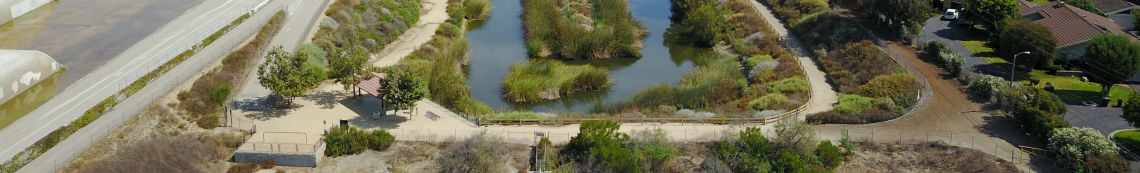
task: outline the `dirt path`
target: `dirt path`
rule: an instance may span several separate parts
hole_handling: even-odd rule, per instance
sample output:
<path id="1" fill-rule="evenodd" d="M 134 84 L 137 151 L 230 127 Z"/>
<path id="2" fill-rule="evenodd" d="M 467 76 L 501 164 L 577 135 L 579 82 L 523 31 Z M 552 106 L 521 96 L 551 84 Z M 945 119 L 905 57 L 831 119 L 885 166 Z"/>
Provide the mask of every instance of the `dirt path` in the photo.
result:
<path id="1" fill-rule="evenodd" d="M 782 37 L 782 42 L 784 48 L 790 50 L 794 53 L 806 76 L 811 85 L 811 100 L 806 106 L 808 108 L 798 115 L 801 120 L 807 115 L 823 112 L 830 111 L 835 103 L 838 103 L 838 95 L 833 86 L 827 83 L 826 73 L 822 72 L 813 60 L 809 56 L 813 55 L 805 48 L 799 39 L 790 35 L 784 22 L 774 17 L 773 13 L 765 6 L 754 0 L 751 0 L 752 5 L 757 12 L 762 15 L 770 27 Z"/>
<path id="2" fill-rule="evenodd" d="M 447 0 L 424 0 L 422 10 L 420 11 L 425 11 L 413 28 L 408 29 L 404 34 L 400 35 L 396 41 L 389 43 L 387 47 L 379 53 L 372 55 L 369 62 L 378 67 L 388 66 L 397 64 L 400 60 L 419 48 L 425 43 L 431 40 L 439 26 L 446 21 L 449 17 L 446 11 L 447 4 Z"/>

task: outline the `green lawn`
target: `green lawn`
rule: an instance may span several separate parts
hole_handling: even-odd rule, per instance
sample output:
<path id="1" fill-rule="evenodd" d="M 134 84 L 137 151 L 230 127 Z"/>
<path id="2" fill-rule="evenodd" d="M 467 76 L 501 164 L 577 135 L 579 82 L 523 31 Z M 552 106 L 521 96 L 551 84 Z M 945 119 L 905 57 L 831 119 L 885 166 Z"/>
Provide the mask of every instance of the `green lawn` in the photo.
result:
<path id="1" fill-rule="evenodd" d="M 1031 72 L 1021 70 L 1017 71 L 1016 78 L 1019 83 L 1028 84 L 1027 75 L 1041 80 L 1037 87 L 1044 87 L 1046 83 L 1051 83 L 1055 88 L 1054 93 L 1067 103 L 1072 104 L 1078 104 L 1084 101 L 1097 101 L 1101 98 L 1100 93 L 1101 88 L 1099 84 L 1088 82 L 1081 82 L 1080 78 L 1067 76 L 1056 76 L 1045 74 L 1045 70 L 1035 70 Z M 982 59 L 996 68 L 1004 72 L 1008 71 L 1010 67 L 1009 62 L 1001 58 L 986 56 L 984 55 L 993 55 L 993 49 L 985 46 L 986 41 L 964 41 L 960 43 L 974 53 L 983 55 Z M 1136 93 L 1136 91 L 1127 87 L 1118 85 L 1112 87 L 1109 94 L 1111 100 L 1123 99 L 1127 100 L 1130 95 Z"/>
<path id="2" fill-rule="evenodd" d="M 1131 151 L 1134 152 L 1140 151 L 1140 131 L 1134 130 L 1124 130 L 1126 131 L 1115 132 L 1111 138 L 1119 145 L 1124 148 L 1126 148 Z"/>
<path id="3" fill-rule="evenodd" d="M 986 42 L 984 41 L 962 41 L 961 44 L 972 52 L 978 54 L 993 53 L 994 51 L 993 49 L 986 46 Z"/>

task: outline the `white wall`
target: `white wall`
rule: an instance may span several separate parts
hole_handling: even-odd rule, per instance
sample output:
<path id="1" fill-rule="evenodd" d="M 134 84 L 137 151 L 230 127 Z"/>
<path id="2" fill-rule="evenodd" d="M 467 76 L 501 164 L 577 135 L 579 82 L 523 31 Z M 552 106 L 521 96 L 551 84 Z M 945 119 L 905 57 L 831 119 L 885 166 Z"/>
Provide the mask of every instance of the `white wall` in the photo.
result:
<path id="1" fill-rule="evenodd" d="M 0 24 L 5 23 L 15 18 L 34 10 L 47 4 L 54 0 L 0 0 Z"/>

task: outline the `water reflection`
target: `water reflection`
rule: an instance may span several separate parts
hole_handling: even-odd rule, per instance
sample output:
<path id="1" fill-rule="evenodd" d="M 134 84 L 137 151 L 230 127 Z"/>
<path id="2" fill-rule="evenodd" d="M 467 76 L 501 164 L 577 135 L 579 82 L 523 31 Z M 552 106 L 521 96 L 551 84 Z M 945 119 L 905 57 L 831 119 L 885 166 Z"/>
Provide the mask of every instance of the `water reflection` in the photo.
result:
<path id="1" fill-rule="evenodd" d="M 14 122 L 23 116 L 32 111 L 40 105 L 49 100 L 55 92 L 61 73 L 55 73 L 55 74 L 45 79 L 34 85 L 10 100 L 0 105 L 0 129 L 1 129 Z"/>
<path id="2" fill-rule="evenodd" d="M 641 90 L 662 83 L 673 85 L 677 83 L 680 77 L 691 70 L 694 62 L 689 59 L 710 50 L 706 48 L 691 47 L 686 44 L 675 44 L 674 39 L 666 39 L 665 33 L 671 26 L 669 6 L 669 0 L 630 0 L 631 11 L 636 20 L 649 30 L 649 34 L 643 41 L 645 46 L 641 49 L 643 56 L 639 58 L 621 58 L 609 60 L 589 62 L 567 62 L 571 64 L 586 64 L 610 69 L 613 82 L 606 90 L 580 93 L 557 100 L 539 103 L 520 104 L 511 102 L 502 97 L 501 81 L 505 77 L 510 65 L 527 59 L 521 23 L 521 3 L 516 0 L 491 1 L 494 6 L 490 19 L 472 28 L 468 35 L 471 42 L 471 63 L 468 84 L 471 88 L 473 97 L 501 111 L 516 110 L 529 110 L 547 112 L 587 112 L 595 105 L 617 102 L 632 96 Z"/>

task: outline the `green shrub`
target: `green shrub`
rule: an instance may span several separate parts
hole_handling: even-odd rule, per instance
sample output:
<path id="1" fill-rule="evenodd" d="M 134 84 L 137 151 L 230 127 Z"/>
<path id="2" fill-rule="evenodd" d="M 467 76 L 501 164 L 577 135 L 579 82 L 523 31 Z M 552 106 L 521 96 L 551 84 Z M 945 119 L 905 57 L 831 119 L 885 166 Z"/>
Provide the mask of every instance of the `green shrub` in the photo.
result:
<path id="1" fill-rule="evenodd" d="M 892 70 L 899 67 L 880 47 L 869 41 L 864 41 L 856 43 L 848 44 L 842 48 L 831 52 L 825 57 L 821 57 L 819 61 L 824 69 L 832 80 L 838 87 L 840 92 L 847 93 L 853 92 L 861 85 L 880 75 L 889 74 Z"/>
<path id="2" fill-rule="evenodd" d="M 988 100 L 992 98 L 995 92 L 1000 85 L 1007 85 L 1009 82 L 999 77 L 988 75 L 983 74 L 974 79 L 967 88 L 967 92 L 971 94 L 972 96 Z"/>
<path id="3" fill-rule="evenodd" d="M 510 120 L 531 119 L 540 119 L 544 118 L 539 114 L 534 112 L 524 112 L 512 111 L 514 112 L 500 113 L 490 117 L 494 119 Z"/>
<path id="4" fill-rule="evenodd" d="M 876 98 L 884 98 L 891 99 L 894 103 L 896 105 L 903 107 L 908 107 L 917 101 L 917 94 L 919 87 L 915 79 L 909 74 L 889 74 L 887 75 L 881 75 L 874 78 L 865 84 L 859 87 L 857 92 L 861 95 Z"/>
<path id="5" fill-rule="evenodd" d="M 618 57 L 641 57 L 640 49 L 633 45 L 645 36 L 644 29 L 633 19 L 628 7 L 628 0 L 603 0 L 575 1 L 574 5 L 564 1 L 546 0 L 522 0 L 523 10 L 523 24 L 527 42 L 540 41 L 546 44 L 528 44 L 528 46 L 543 45 L 543 49 L 549 50 L 554 58 L 571 60 L 580 59 L 600 59 Z M 537 57 L 544 57 L 543 51 L 530 51 L 530 56 Z M 587 16 L 589 19 L 579 19 L 574 16 Z M 587 29 L 584 25 L 593 29 Z"/>
<path id="6" fill-rule="evenodd" d="M 641 163 L 644 158 L 635 150 L 629 150 L 621 145 L 630 139 L 629 135 L 619 132 L 620 125 L 612 121 L 583 121 L 580 125 L 580 130 L 578 135 L 572 138 L 566 146 L 560 151 L 560 155 L 568 157 L 577 163 L 594 164 L 602 166 L 602 169 L 619 172 L 643 172 Z"/>
<path id="7" fill-rule="evenodd" d="M 818 157 L 823 165 L 829 168 L 833 168 L 839 165 L 844 160 L 844 156 L 840 152 L 837 147 L 827 140 L 823 140 L 817 147 L 815 153 Z"/>
<path id="8" fill-rule="evenodd" d="M 1118 149 L 1116 145 L 1110 141 L 1093 128 L 1076 128 L 1071 127 L 1067 128 L 1062 128 L 1054 129 L 1049 138 L 1048 149 L 1057 153 L 1055 163 L 1068 172 L 1082 172 L 1087 170 L 1084 164 L 1086 154 L 1105 154 L 1116 155 Z"/>
<path id="9" fill-rule="evenodd" d="M 850 114 L 858 114 L 862 112 L 866 109 L 872 106 L 875 99 L 858 95 L 850 94 L 840 94 L 838 105 L 834 106 L 834 110 L 838 112 Z"/>
<path id="10" fill-rule="evenodd" d="M 755 55 L 751 56 L 746 59 L 747 67 L 753 67 L 762 62 L 772 61 L 773 59 L 774 58 L 770 55 Z"/>
<path id="11" fill-rule="evenodd" d="M 1123 157 L 1118 154 L 1114 153 L 1103 153 L 1097 154 L 1089 153 L 1085 153 L 1084 159 L 1083 166 L 1087 172 L 1103 173 L 1118 172 L 1130 172 L 1130 162 Z"/>
<path id="12" fill-rule="evenodd" d="M 210 100 L 214 102 L 216 104 L 224 104 L 224 102 L 230 94 L 231 93 L 230 86 L 228 83 L 224 83 L 221 85 L 217 86 L 210 89 Z"/>
<path id="13" fill-rule="evenodd" d="M 506 97 L 515 102 L 535 102 L 559 98 L 565 96 L 581 91 L 585 91 L 598 90 L 607 87 L 610 82 L 608 70 L 587 65 L 570 65 L 554 60 L 535 59 L 522 63 L 517 63 L 512 65 L 507 75 L 502 83 Z"/>
<path id="14" fill-rule="evenodd" d="M 772 165 L 774 172 L 806 172 L 807 168 L 806 163 L 796 154 L 786 151 L 781 151 L 772 163 Z"/>
<path id="15" fill-rule="evenodd" d="M 795 77 L 791 78 L 787 78 L 779 81 L 772 82 L 767 84 L 767 86 L 770 92 L 798 92 L 809 91 L 811 87 L 807 80 L 801 77 Z"/>
<path id="16" fill-rule="evenodd" d="M 790 31 L 803 40 L 805 45 L 814 50 L 819 49 L 829 50 L 837 48 L 842 45 L 849 43 L 857 42 L 865 39 L 865 35 L 837 14 L 829 10 L 826 10 L 806 16 L 797 22 L 788 22 L 791 26 Z"/>
<path id="17" fill-rule="evenodd" d="M 218 127 L 220 124 L 220 118 L 218 114 L 219 113 L 212 113 L 204 116 L 199 117 L 195 122 L 198 126 L 204 129 L 212 129 Z"/>
<path id="18" fill-rule="evenodd" d="M 490 14 L 492 9 L 492 5 L 490 4 L 490 0 L 464 0 L 464 7 L 466 11 L 465 14 L 468 19 L 472 19 L 479 20 L 487 18 Z"/>
<path id="19" fill-rule="evenodd" d="M 788 97 L 780 93 L 771 93 L 758 98 L 753 100 L 749 102 L 749 107 L 756 111 L 765 110 L 770 106 L 776 104 L 780 104 L 784 103 L 788 101 Z"/>
<path id="20" fill-rule="evenodd" d="M 335 126 L 328 130 L 324 140 L 326 147 L 324 154 L 330 157 L 335 157 L 358 154 L 368 149 L 378 151 L 389 148 L 395 137 L 384 130 L 364 130 L 350 126 Z"/>

